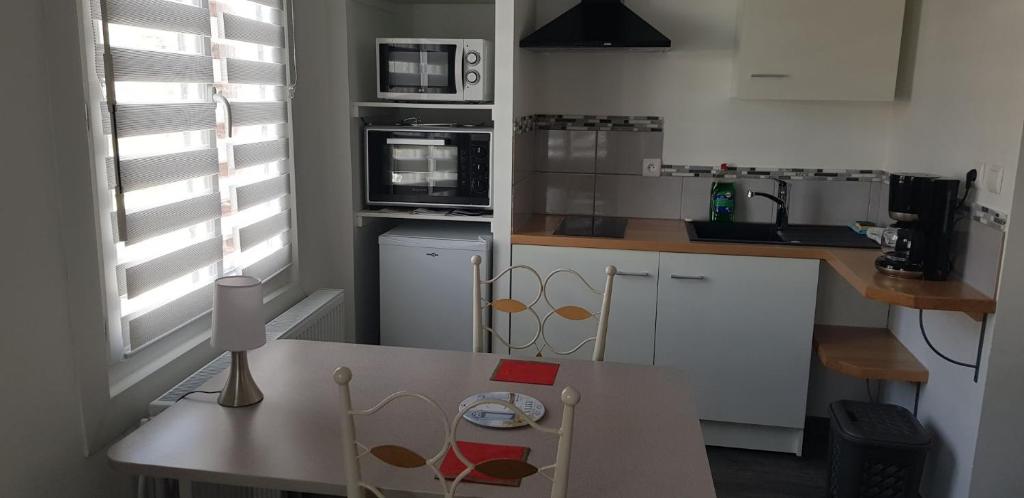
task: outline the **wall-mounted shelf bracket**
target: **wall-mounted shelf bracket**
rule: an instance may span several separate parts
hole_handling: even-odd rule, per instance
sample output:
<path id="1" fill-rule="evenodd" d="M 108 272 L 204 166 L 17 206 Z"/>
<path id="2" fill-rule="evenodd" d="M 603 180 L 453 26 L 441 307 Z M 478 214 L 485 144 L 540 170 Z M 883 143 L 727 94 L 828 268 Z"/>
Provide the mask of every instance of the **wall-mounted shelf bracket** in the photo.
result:
<path id="1" fill-rule="evenodd" d="M 939 351 L 932 343 L 929 338 L 925 329 L 923 321 L 923 310 L 919 310 L 919 326 L 923 337 L 926 343 L 933 352 L 941 358 L 949 363 L 974 370 L 974 383 L 979 382 L 980 369 L 986 333 L 988 314 L 983 315 L 981 319 L 981 328 L 978 343 L 975 362 L 973 364 L 959 361 L 953 359 Z"/>

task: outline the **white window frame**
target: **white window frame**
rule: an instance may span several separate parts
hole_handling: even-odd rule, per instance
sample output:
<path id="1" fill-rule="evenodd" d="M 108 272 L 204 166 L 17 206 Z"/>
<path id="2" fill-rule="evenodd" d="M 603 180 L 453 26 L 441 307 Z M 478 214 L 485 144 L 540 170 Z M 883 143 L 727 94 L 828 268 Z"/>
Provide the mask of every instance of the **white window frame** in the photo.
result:
<path id="1" fill-rule="evenodd" d="M 102 129 L 100 107 L 104 96 L 96 73 L 90 0 L 79 0 L 65 7 L 54 7 L 46 33 L 47 53 L 53 54 L 51 78 L 50 92 L 67 97 L 55 100 L 51 113 L 61 130 L 86 139 L 61 144 L 61 159 L 75 158 L 76 167 L 59 176 L 58 194 L 62 213 L 62 243 L 68 268 L 68 315 L 73 337 L 75 379 L 78 383 L 84 434 L 83 454 L 95 454 L 136 423 L 147 403 L 220 353 L 209 347 L 209 314 L 188 324 L 172 336 L 119 361 L 111 360 L 123 354 L 119 344 L 111 340 L 109 321 L 120 321 L 116 275 L 116 248 L 112 234 L 114 229 L 109 214 L 112 210 L 111 196 L 104 177 L 107 147 Z M 295 180 L 292 100 L 286 100 L 290 154 L 285 164 L 291 188 L 291 241 L 292 259 L 287 284 L 268 295 L 264 301 L 265 320 L 279 315 L 304 297 L 300 276 Z M 290 20 L 285 26 L 291 56 L 292 25 Z M 286 64 L 288 81 L 292 81 L 292 64 Z"/>
<path id="2" fill-rule="evenodd" d="M 104 213 L 113 212 L 104 176 L 106 169 L 98 166 L 105 164 L 105 139 L 101 128 L 93 128 L 99 130 L 94 135 L 98 142 L 93 157 L 99 201 L 97 212 L 101 228 L 100 238 L 103 256 L 103 272 L 105 277 L 104 294 L 107 300 L 108 338 L 110 353 L 110 395 L 116 396 L 135 383 L 166 365 L 186 352 L 207 343 L 211 334 L 209 312 L 197 319 L 186 323 L 165 336 L 129 355 L 124 354 L 124 335 L 121 331 L 119 301 L 117 294 L 116 260 L 116 247 L 113 241 L 115 227 Z M 291 250 L 291 264 L 288 269 L 288 283 L 265 297 L 265 308 L 275 308 L 269 305 L 284 296 L 293 303 L 299 280 L 298 241 L 294 157 L 294 134 L 291 96 L 286 87 L 287 122 L 285 126 L 289 145 L 289 156 L 284 162 L 290 185 L 290 203 L 288 207 L 291 218 L 290 240 Z M 282 49 L 288 59 L 285 63 L 286 82 L 292 81 L 293 62 L 290 2 L 285 3 L 285 14 L 288 20 L 285 24 L 285 45 Z M 102 89 L 97 78 L 89 78 L 90 85 L 95 87 L 92 94 L 102 96 Z M 91 114 L 99 115 L 101 101 L 95 101 L 90 103 L 98 111 Z M 86 62 L 90 65 L 96 65 L 93 59 Z"/>

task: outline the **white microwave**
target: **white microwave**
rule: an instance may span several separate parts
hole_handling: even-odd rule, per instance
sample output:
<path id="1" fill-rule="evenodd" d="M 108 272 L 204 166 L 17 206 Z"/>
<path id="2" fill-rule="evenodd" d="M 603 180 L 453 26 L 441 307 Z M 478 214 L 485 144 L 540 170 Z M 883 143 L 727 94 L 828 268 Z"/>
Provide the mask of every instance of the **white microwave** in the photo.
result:
<path id="1" fill-rule="evenodd" d="M 459 102 L 493 102 L 494 85 L 493 70 L 493 45 L 489 40 L 475 39 L 442 39 L 378 38 L 376 42 L 377 54 L 377 97 L 384 100 Z"/>

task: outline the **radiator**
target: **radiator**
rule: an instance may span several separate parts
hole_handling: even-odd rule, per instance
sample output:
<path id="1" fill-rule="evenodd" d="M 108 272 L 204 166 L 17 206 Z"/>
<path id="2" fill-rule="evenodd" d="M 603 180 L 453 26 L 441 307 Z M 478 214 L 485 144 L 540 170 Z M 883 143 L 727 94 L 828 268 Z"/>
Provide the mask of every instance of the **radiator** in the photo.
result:
<path id="1" fill-rule="evenodd" d="M 280 315 L 267 324 L 267 330 L 268 336 L 273 334 L 279 339 L 289 339 L 331 342 L 346 342 L 343 324 L 343 291 L 326 289 L 315 292 Z"/>
<path id="2" fill-rule="evenodd" d="M 343 322 L 343 290 L 323 289 L 313 293 L 268 323 L 266 328 L 267 342 L 282 339 L 309 340 L 328 342 L 345 342 Z M 225 352 L 149 404 L 148 410 L 150 418 L 155 416 L 174 403 L 184 394 L 198 389 L 210 379 L 230 366 L 230 353 Z"/>

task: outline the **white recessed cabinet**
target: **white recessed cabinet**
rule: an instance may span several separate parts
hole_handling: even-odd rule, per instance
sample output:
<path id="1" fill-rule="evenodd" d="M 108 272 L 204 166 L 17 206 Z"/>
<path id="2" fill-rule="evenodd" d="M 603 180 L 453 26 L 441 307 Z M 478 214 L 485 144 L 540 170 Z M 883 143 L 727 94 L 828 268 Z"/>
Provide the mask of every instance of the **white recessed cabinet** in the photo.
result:
<path id="1" fill-rule="evenodd" d="M 743 99 L 857 101 L 889 101 L 894 100 L 906 4 L 904 0 L 742 0 L 738 24 L 738 49 L 735 68 L 736 97 Z"/>

